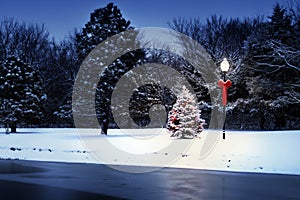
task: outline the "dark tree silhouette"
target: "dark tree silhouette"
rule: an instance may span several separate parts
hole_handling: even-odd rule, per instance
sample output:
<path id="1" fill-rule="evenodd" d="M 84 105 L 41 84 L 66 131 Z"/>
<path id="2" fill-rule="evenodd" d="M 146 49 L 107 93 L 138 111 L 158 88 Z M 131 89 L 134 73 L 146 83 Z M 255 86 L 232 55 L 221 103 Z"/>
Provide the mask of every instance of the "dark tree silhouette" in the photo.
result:
<path id="1" fill-rule="evenodd" d="M 40 123 L 43 119 L 43 104 L 46 99 L 46 95 L 42 92 L 41 81 L 40 77 L 36 71 L 32 67 L 18 59 L 14 57 L 11 57 L 1 63 L 0 70 L 0 102 L 2 106 L 1 113 L 0 112 L 1 117 L 0 119 L 2 123 L 10 126 L 12 132 L 16 132 L 17 124 L 31 124 Z"/>

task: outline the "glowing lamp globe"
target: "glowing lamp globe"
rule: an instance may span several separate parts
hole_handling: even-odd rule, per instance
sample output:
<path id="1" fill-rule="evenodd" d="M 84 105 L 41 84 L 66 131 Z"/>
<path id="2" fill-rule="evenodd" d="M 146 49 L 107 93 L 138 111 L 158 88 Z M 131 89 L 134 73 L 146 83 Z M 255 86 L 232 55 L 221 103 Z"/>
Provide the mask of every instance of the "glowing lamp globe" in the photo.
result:
<path id="1" fill-rule="evenodd" d="M 228 72 L 229 68 L 229 63 L 227 59 L 225 57 L 221 63 L 220 68 L 221 66 L 221 71 L 224 72 Z"/>

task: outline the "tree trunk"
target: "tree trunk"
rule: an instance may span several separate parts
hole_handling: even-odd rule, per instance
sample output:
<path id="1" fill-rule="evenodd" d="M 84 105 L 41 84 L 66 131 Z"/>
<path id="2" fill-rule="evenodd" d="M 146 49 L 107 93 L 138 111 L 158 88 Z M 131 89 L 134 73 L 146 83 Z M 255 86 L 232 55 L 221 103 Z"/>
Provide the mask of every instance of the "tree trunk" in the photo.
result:
<path id="1" fill-rule="evenodd" d="M 101 130 L 101 134 L 107 135 L 107 131 L 108 127 L 107 122 L 104 122 L 102 125 Z"/>
<path id="2" fill-rule="evenodd" d="M 11 133 L 16 133 L 17 132 L 16 129 L 16 127 L 17 129 L 16 124 L 11 124 L 10 129 L 11 127 Z"/>

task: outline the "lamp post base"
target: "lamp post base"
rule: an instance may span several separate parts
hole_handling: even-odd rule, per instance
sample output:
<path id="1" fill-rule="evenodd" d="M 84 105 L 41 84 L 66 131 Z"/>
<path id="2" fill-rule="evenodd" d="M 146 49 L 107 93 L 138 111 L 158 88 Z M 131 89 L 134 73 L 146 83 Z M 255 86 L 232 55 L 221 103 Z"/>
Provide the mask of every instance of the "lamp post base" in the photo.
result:
<path id="1" fill-rule="evenodd" d="M 224 118 L 223 127 L 223 138 L 225 141 L 225 127 L 226 113 L 226 106 L 223 106 L 223 120 Z"/>

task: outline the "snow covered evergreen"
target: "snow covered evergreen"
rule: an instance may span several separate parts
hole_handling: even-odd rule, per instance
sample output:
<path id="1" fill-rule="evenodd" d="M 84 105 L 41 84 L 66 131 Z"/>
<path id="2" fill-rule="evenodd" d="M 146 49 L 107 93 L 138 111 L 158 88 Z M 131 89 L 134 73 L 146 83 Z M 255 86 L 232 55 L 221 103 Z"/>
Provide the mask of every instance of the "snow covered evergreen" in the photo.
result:
<path id="1" fill-rule="evenodd" d="M 76 40 L 78 45 L 78 49 L 77 49 L 80 62 L 83 61 L 90 52 L 100 43 L 110 37 L 121 32 L 129 29 L 130 21 L 126 20 L 121 14 L 120 9 L 112 3 L 108 3 L 106 7 L 100 8 L 91 13 L 89 22 L 85 24 L 85 26 L 80 33 L 76 34 Z"/>
<path id="2" fill-rule="evenodd" d="M 10 126 L 12 132 L 16 132 L 16 128 L 17 124 L 22 125 L 33 124 L 42 122 L 43 112 L 43 104 L 46 99 L 46 95 L 43 93 L 41 85 L 41 80 L 37 72 L 30 66 L 15 57 L 10 57 L 0 65 L 0 101 L 1 105 L 0 118 L 1 123 L 5 124 Z"/>
<path id="3" fill-rule="evenodd" d="M 84 102 L 83 105 L 78 106 L 78 108 L 95 103 L 96 114 L 103 134 L 106 134 L 108 128 L 117 127 L 114 122 L 110 105 L 111 97 L 113 91 L 119 79 L 128 71 L 142 62 L 144 58 L 144 54 L 142 50 L 126 53 L 119 53 L 127 50 L 129 42 L 133 47 L 137 42 L 137 33 L 134 32 L 128 37 L 121 38 L 116 41 L 110 37 L 114 35 L 119 34 L 125 31 L 131 30 L 130 22 L 123 17 L 121 11 L 113 3 L 109 3 L 105 7 L 97 9 L 91 14 L 90 19 L 85 25 L 85 26 L 76 36 L 78 58 L 80 63 L 83 61 L 88 61 L 81 64 L 81 69 L 85 68 L 85 75 L 81 76 L 80 69 L 78 75 L 76 76 L 81 78 L 82 82 L 80 90 L 85 91 L 94 92 L 96 89 L 95 100 L 88 101 L 82 97 L 78 97 L 83 99 L 72 103 L 79 105 L 79 102 Z M 73 114 L 79 114 L 83 117 L 91 115 L 86 109 L 80 111 L 73 106 Z M 98 84 L 91 81 L 90 73 L 91 74 L 102 72 L 99 76 Z M 122 55 L 114 60 L 113 62 L 106 62 L 110 58 L 118 54 Z M 89 54 L 97 45 L 97 55 L 95 54 Z M 65 112 L 56 112 L 62 116 L 70 113 L 69 111 Z M 86 122 L 78 126 L 88 127 L 91 126 Z M 96 88 L 91 90 L 88 87 L 95 84 Z M 92 115 L 94 114 L 93 110 Z"/>

